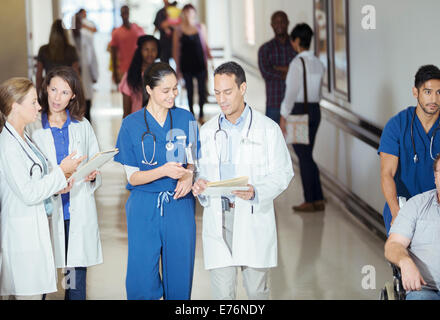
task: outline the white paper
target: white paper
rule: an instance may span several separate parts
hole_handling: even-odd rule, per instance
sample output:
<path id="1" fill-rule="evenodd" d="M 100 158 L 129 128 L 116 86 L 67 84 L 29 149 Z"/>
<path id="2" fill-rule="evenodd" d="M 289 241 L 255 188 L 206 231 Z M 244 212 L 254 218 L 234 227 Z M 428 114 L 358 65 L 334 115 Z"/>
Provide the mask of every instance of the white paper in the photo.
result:
<path id="1" fill-rule="evenodd" d="M 77 170 L 68 180 L 69 181 L 73 179 L 77 182 L 84 180 L 87 176 L 93 172 L 112 159 L 119 152 L 117 149 L 113 151 L 103 152 L 99 153 L 96 157 L 93 158 L 85 164 L 79 167 Z"/>
<path id="2" fill-rule="evenodd" d="M 234 191 L 245 191 L 249 190 L 249 186 L 237 186 L 233 187 L 210 187 L 206 188 L 202 195 L 207 196 L 223 196 L 232 195 L 233 190 Z"/>

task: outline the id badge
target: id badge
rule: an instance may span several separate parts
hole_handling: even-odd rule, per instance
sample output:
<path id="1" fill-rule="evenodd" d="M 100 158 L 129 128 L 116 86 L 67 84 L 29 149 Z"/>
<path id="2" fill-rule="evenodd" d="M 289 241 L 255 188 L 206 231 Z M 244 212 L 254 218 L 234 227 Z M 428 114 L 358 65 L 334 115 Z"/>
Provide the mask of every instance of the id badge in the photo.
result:
<path id="1" fill-rule="evenodd" d="M 192 147 L 192 143 L 191 143 L 186 147 L 185 148 L 186 159 L 187 164 L 195 164 L 193 156 Z"/>

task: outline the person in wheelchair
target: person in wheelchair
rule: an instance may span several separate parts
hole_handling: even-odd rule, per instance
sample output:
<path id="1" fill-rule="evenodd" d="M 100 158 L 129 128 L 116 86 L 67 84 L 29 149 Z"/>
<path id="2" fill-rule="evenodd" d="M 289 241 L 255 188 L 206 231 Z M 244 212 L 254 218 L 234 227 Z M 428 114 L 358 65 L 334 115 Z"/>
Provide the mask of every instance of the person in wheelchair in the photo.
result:
<path id="1" fill-rule="evenodd" d="M 389 261 L 397 266 L 401 269 L 402 282 L 403 286 L 406 291 L 406 300 L 440 300 L 440 248 L 440 156 L 438 154 L 434 161 L 434 175 L 436 188 L 413 197 L 400 210 L 398 215 L 390 229 L 390 235 L 385 244 L 385 256 Z"/>

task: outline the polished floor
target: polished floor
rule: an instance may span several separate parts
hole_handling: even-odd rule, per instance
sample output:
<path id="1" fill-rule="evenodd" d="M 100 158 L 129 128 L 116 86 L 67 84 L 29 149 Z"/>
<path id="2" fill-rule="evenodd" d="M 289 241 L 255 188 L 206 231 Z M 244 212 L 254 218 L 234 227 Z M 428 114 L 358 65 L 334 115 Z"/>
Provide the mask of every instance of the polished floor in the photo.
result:
<path id="1" fill-rule="evenodd" d="M 291 207 L 302 202 L 302 187 L 298 172 L 287 190 L 275 200 L 275 207 L 278 231 L 278 266 L 270 271 L 271 299 L 348 299 L 363 300 L 378 299 L 381 286 L 391 278 L 391 271 L 382 255 L 384 242 L 368 230 L 347 212 L 325 191 L 328 202 L 325 212 L 297 214 L 292 211 Z M 96 198 L 104 259 L 103 264 L 89 268 L 87 276 L 87 298 L 92 300 L 111 299 L 126 299 L 125 282 L 127 255 L 127 235 L 125 211 L 124 206 L 129 194 L 125 188 L 126 178 L 121 165 L 113 162 L 102 167 L 103 185 L 96 193 Z M 122 117 L 122 99 L 119 93 L 111 91 L 110 75 L 106 68 L 108 60 L 103 52 L 105 59 L 100 63 L 101 69 L 100 81 L 97 86 L 92 113 L 92 122 L 102 150 L 114 148 Z M 192 299 L 211 299 L 209 273 L 204 269 L 201 234 L 202 226 L 202 210 L 198 204 L 196 214 L 197 232 L 196 255 Z M 264 84 L 255 70 L 247 70 L 248 84 L 247 102 L 255 108 L 264 111 Z M 214 104 L 206 105 L 207 117 L 215 115 L 219 108 Z M 239 275 L 238 299 L 247 299 Z M 48 299 L 62 299 L 64 295 L 62 288 L 58 292 L 48 295 Z M 183 94 L 175 101 L 178 106 L 184 105 L 186 101 Z"/>

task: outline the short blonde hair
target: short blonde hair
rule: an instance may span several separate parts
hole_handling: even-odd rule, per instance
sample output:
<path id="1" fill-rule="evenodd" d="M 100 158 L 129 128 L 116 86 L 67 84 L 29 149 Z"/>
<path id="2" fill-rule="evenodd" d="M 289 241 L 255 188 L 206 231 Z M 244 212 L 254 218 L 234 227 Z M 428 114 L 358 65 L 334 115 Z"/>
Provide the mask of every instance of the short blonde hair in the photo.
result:
<path id="1" fill-rule="evenodd" d="M 22 103 L 25 97 L 34 86 L 33 82 L 26 78 L 14 77 L 3 82 L 0 86 L 0 132 L 1 132 L 6 121 L 7 116 L 9 116 L 14 102 Z"/>

